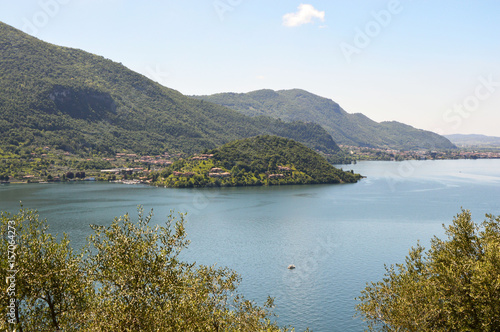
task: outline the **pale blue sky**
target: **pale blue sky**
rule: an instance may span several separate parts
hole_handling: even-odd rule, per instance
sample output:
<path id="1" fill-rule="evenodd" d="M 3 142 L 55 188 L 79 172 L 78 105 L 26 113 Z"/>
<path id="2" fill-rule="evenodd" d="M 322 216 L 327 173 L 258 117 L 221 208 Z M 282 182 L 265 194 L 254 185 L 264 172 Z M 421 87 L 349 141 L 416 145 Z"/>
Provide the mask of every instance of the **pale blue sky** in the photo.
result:
<path id="1" fill-rule="evenodd" d="M 246 92 L 263 88 L 278 89 L 300 88 L 334 100 L 350 113 L 360 112 L 377 121 L 394 120 L 443 134 L 458 133 L 474 133 L 500 136 L 500 1 L 360 0 L 347 1 L 241 0 L 146 0 L 141 2 L 129 0 L 0 0 L 0 20 L 50 43 L 78 48 L 109 58 L 185 94 L 208 94 L 220 92 Z"/>

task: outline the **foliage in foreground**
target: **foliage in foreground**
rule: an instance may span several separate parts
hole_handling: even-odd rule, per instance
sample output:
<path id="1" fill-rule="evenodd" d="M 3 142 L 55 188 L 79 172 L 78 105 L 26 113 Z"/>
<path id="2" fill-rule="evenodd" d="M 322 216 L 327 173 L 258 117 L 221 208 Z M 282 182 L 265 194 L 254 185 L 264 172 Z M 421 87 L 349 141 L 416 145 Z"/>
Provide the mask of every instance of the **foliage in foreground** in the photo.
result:
<path id="1" fill-rule="evenodd" d="M 370 330 L 393 331 L 500 331 L 500 218 L 488 214 L 486 220 L 479 225 L 473 222 L 469 211 L 463 210 L 453 221 L 452 225 L 445 227 L 448 239 L 444 240 L 434 237 L 431 241 L 431 247 L 426 253 L 420 244 L 411 249 L 404 264 L 399 264 L 387 268 L 383 281 L 368 284 L 359 298 L 360 302 L 357 306 L 357 310 L 368 322 Z"/>
<path id="2" fill-rule="evenodd" d="M 16 215 L 2 214 L 1 223 L 2 239 L 0 257 L 0 279 L 8 280 L 8 284 L 3 284 L 0 296 L 0 309 L 4 316 L 0 323 L 0 329 L 22 331 L 228 331 L 289 331 L 271 322 L 273 301 L 270 297 L 263 307 L 243 298 L 236 290 L 240 279 L 235 272 L 228 269 L 211 266 L 198 266 L 179 261 L 179 254 L 188 244 L 184 227 L 184 218 L 182 214 L 177 218 L 170 215 L 165 226 L 150 225 L 152 214 L 145 216 L 140 208 L 137 222 L 131 221 L 128 215 L 115 219 L 109 227 L 91 225 L 94 232 L 83 251 L 76 255 L 66 235 L 60 237 L 49 234 L 46 220 L 41 221 L 35 211 L 23 209 Z M 9 308 L 10 301 L 15 301 L 15 311 Z M 10 278 L 16 269 L 15 278 Z"/>

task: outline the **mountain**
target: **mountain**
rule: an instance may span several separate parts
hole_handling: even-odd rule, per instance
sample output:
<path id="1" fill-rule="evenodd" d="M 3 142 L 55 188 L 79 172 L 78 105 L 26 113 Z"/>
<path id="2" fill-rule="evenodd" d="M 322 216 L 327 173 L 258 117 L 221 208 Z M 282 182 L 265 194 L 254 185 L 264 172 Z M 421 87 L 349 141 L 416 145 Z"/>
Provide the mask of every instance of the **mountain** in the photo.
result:
<path id="1" fill-rule="evenodd" d="M 432 132 L 418 129 L 395 121 L 378 123 L 359 113 L 349 114 L 333 101 L 299 89 L 274 91 L 265 89 L 246 93 L 222 93 L 206 96 L 192 96 L 195 98 L 223 105 L 238 111 L 243 114 L 251 116 L 266 115 L 286 121 L 310 121 L 322 125 L 338 144 L 369 147 L 411 150 L 418 149 L 451 149 L 456 148 L 448 139 Z"/>
<path id="2" fill-rule="evenodd" d="M 142 154 L 158 154 L 166 151 L 177 153 L 193 153 L 206 149 L 212 149 L 232 140 L 264 134 L 277 135 L 297 140 L 316 150 L 329 154 L 335 154 L 340 150 L 329 134 L 317 124 L 300 122 L 287 123 L 266 117 L 248 117 L 223 106 L 186 97 L 180 93 L 156 83 L 116 62 L 76 49 L 57 46 L 39 40 L 0 22 L 0 150 L 29 155 L 30 149 L 46 146 L 79 154 L 106 155 L 127 151 Z"/>
<path id="3" fill-rule="evenodd" d="M 338 169 L 329 164 L 326 159 L 311 149 L 302 144 L 289 139 L 272 136 L 258 136 L 234 141 L 200 155 L 195 156 L 175 162 L 172 167 L 153 177 L 156 185 L 171 187 L 239 186 L 299 184 L 337 183 L 353 183 L 360 179 L 360 175 Z"/>
<path id="4" fill-rule="evenodd" d="M 482 135 L 474 134 L 453 134 L 451 135 L 445 135 L 445 137 L 458 146 L 467 147 L 500 147 L 500 137 Z"/>

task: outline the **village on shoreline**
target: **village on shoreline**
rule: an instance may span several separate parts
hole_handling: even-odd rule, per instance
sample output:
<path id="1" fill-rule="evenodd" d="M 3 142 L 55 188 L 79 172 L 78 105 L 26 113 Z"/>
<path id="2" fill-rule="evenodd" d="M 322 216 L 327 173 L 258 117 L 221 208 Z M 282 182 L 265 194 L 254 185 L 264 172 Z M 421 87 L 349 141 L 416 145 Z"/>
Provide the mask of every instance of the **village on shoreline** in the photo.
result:
<path id="1" fill-rule="evenodd" d="M 45 147 L 33 152 L 29 155 L 16 157 L 2 156 L 2 162 L 11 169 L 16 169 L 16 173 L 6 174 L 5 170 L 0 170 L 0 183 L 42 183 L 76 181 L 100 181 L 115 182 L 127 184 L 151 184 L 155 174 L 163 171 L 170 167 L 176 160 L 181 160 L 184 156 L 178 153 L 142 156 L 135 153 L 118 153 L 113 157 L 82 157 L 66 152 Z M 495 159 L 500 158 L 500 148 L 481 148 L 475 149 L 469 148 L 441 151 L 428 150 L 410 151 L 351 146 L 341 146 L 340 146 L 352 163 L 371 160 L 388 161 L 421 160 L 482 159 Z M 197 159 L 204 155 L 200 154 L 188 158 Z"/>
<path id="2" fill-rule="evenodd" d="M 443 151 L 435 150 L 426 150 L 406 151 L 390 149 L 371 148 L 367 147 L 348 146 L 340 145 L 341 148 L 353 159 L 357 161 L 368 160 L 396 161 L 413 160 L 467 159 L 495 159 L 500 158 L 500 147 L 496 148 L 461 148 L 453 150 L 447 150 Z"/>

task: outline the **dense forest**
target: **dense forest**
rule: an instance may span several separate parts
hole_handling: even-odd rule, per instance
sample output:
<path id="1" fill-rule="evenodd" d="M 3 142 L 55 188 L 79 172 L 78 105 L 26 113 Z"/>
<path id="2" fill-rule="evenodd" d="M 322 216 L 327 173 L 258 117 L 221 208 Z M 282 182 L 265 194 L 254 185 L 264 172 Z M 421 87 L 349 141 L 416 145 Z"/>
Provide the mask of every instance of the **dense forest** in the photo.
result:
<path id="1" fill-rule="evenodd" d="M 282 138 L 275 136 L 258 136 L 230 142 L 219 148 L 206 151 L 202 154 L 178 161 L 165 171 L 152 175 L 153 183 L 169 187 L 239 186 L 334 183 L 352 183 L 360 179 L 361 175 L 345 172 L 330 165 L 327 160 L 317 153 L 302 144 L 289 139 Z"/>
<path id="2" fill-rule="evenodd" d="M 145 154 L 178 153 L 195 153 L 205 149 L 212 149 L 232 140 L 264 134 L 277 135 L 294 139 L 328 155 L 338 155 L 341 151 L 330 135 L 317 124 L 301 122 L 287 123 L 267 117 L 250 118 L 228 108 L 187 97 L 176 91 L 162 86 L 116 62 L 80 50 L 57 46 L 41 41 L 0 22 L 0 146 L 2 153 L 16 155 L 46 146 L 80 155 L 112 155 L 118 152 Z"/>
<path id="3" fill-rule="evenodd" d="M 274 91 L 266 89 L 245 93 L 222 93 L 206 96 L 193 96 L 194 98 L 212 102 L 229 107 L 249 116 L 268 116 L 285 121 L 306 121 L 321 124 L 338 144 L 373 148 L 413 150 L 418 149 L 452 149 L 456 148 L 448 139 L 432 132 L 418 129 L 395 121 L 378 123 L 370 119 L 361 113 L 349 114 L 333 101 L 299 89 Z"/>

